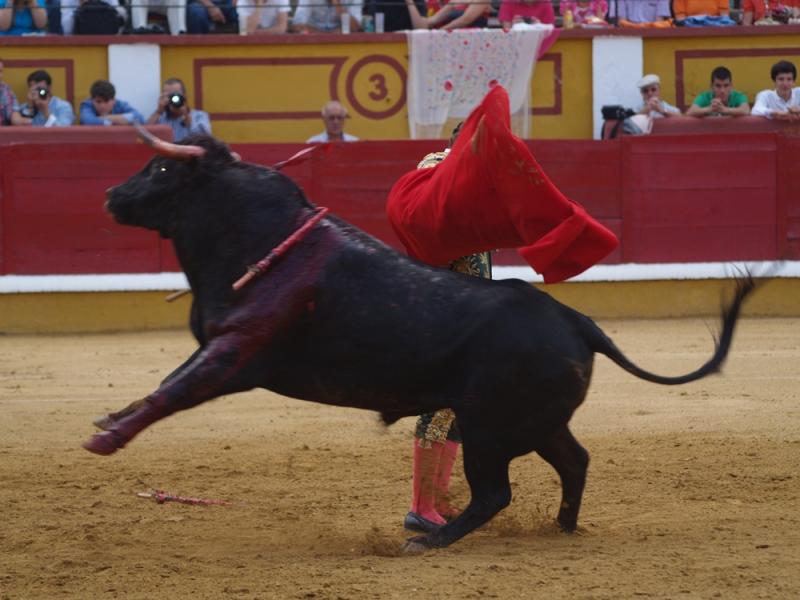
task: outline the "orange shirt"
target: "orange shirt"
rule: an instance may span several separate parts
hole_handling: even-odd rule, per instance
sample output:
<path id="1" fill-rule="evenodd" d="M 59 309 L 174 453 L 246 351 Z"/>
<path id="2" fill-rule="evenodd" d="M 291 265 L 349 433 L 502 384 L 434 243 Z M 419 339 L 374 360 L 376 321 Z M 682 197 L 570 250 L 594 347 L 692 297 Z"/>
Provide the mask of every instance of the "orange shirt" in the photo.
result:
<path id="1" fill-rule="evenodd" d="M 728 0 L 674 0 L 673 5 L 673 11 L 676 19 L 684 19 L 690 16 L 702 15 L 717 16 L 729 14 L 729 5 Z"/>

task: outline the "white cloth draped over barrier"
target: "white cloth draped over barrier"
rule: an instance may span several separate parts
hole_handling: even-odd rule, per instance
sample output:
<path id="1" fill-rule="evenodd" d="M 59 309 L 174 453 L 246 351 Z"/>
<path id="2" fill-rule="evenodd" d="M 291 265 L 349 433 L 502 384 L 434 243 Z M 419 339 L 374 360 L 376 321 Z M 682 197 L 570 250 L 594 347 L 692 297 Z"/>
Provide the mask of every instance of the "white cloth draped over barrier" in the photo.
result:
<path id="1" fill-rule="evenodd" d="M 497 29 L 421 30 L 407 31 L 409 54 L 409 71 L 407 85 L 407 98 L 410 138 L 415 139 L 442 138 L 442 127 L 449 118 L 466 118 L 495 82 L 508 90 L 511 105 L 512 127 L 517 136 L 527 138 L 530 134 L 530 85 L 538 52 L 543 41 L 553 30 L 552 25 L 538 24 L 515 28 L 510 31 Z"/>

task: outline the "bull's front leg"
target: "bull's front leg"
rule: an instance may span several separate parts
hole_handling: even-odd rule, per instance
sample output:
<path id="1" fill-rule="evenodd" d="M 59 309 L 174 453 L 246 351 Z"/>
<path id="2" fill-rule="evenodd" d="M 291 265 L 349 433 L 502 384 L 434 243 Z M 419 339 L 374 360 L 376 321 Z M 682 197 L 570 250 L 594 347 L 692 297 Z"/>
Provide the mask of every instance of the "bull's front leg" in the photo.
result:
<path id="1" fill-rule="evenodd" d="M 140 432 L 153 423 L 176 412 L 190 408 L 212 398 L 254 388 L 255 384 L 247 374 L 252 357 L 263 345 L 264 340 L 246 338 L 237 332 L 215 337 L 191 362 L 167 378 L 157 390 L 142 400 L 134 403 L 119 413 L 120 418 L 111 422 L 107 430 L 93 436 L 82 446 L 91 452 L 102 455 L 108 455 L 123 447 Z"/>

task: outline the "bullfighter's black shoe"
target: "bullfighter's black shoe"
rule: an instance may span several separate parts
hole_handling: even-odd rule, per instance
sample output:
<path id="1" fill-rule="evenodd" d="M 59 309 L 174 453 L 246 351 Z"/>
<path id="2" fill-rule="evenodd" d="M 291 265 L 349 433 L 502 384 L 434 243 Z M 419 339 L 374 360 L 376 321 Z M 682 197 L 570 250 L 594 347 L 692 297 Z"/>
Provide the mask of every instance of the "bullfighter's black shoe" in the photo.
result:
<path id="1" fill-rule="evenodd" d="M 408 512 L 404 519 L 404 528 L 411 531 L 423 533 L 431 533 L 439 529 L 442 526 L 427 519 L 413 512 Z"/>

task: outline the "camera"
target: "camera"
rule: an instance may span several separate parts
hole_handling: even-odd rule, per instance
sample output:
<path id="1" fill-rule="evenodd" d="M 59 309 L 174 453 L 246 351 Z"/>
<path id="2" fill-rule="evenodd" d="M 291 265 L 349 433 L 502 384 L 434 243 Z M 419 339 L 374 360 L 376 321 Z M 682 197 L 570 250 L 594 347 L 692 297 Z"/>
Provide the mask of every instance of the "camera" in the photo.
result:
<path id="1" fill-rule="evenodd" d="M 626 108 L 620 105 L 607 105 L 601 107 L 602 116 L 604 120 L 624 120 L 636 114 L 635 111 Z"/>
<path id="2" fill-rule="evenodd" d="M 169 95 L 168 101 L 170 106 L 177 109 L 183 107 L 186 103 L 186 97 L 182 94 L 178 93 L 174 93 Z"/>
<path id="3" fill-rule="evenodd" d="M 49 91 L 45 88 L 39 87 L 40 88 L 36 88 L 37 92 L 38 95 L 40 99 L 47 99 L 49 95 Z"/>

